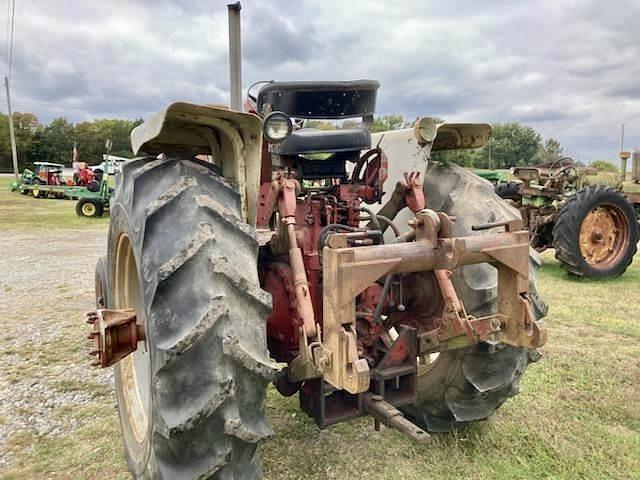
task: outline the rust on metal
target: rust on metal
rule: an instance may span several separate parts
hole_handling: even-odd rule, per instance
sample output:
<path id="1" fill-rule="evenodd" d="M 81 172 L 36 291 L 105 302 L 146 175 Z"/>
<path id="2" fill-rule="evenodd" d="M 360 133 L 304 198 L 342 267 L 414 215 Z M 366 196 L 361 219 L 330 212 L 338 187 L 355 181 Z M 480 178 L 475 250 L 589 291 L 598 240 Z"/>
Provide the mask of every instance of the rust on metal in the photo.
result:
<path id="1" fill-rule="evenodd" d="M 103 368 L 109 367 L 136 350 L 138 346 L 138 342 L 146 340 L 144 326 L 136 323 L 136 314 L 134 309 L 98 309 L 87 313 L 87 322 L 93 327 L 87 339 L 93 340 L 93 348 L 89 355 L 97 357 L 90 365 Z"/>
<path id="2" fill-rule="evenodd" d="M 300 191 L 300 184 L 294 179 L 282 174 L 273 182 L 279 184 L 272 189 L 278 196 L 278 211 L 282 218 L 282 223 L 286 228 L 289 250 L 288 250 L 295 291 L 298 312 L 303 322 L 306 336 L 313 339 L 317 333 L 315 318 L 307 276 L 304 264 L 302 250 L 298 245 L 296 233 L 296 201 L 297 195 Z"/>
<path id="3" fill-rule="evenodd" d="M 369 393 L 364 395 L 364 409 L 375 418 L 377 422 L 380 422 L 386 426 L 396 430 L 418 443 L 422 443 L 430 439 L 430 435 L 425 431 L 405 418 L 403 414 L 397 408 L 385 401 L 381 395 Z"/>
<path id="4" fill-rule="evenodd" d="M 505 231 L 478 236 L 450 237 L 451 220 L 445 215 L 423 208 L 410 224 L 415 230 L 415 241 L 355 248 L 346 246 L 346 235 L 341 233 L 332 234 L 324 249 L 323 275 L 325 282 L 323 309 L 326 347 L 333 355 L 331 364 L 325 373 L 325 378 L 334 388 L 345 389 L 351 393 L 361 393 L 369 388 L 369 367 L 362 363 L 352 346 L 356 342 L 351 319 L 355 318 L 355 299 L 368 285 L 386 275 L 434 270 L 446 306 L 441 325 L 437 330 L 421 335 L 420 341 L 425 350 L 438 351 L 492 339 L 516 346 L 537 348 L 546 342 L 546 328 L 543 321 L 535 321 L 529 296 L 528 233 L 522 229 L 522 221 L 516 220 L 503 224 Z M 498 289 L 499 307 L 496 315 L 476 319 L 467 316 L 446 271 L 475 263 L 491 263 L 498 269 Z M 447 236 L 439 236 L 442 230 Z"/>
<path id="5" fill-rule="evenodd" d="M 426 208 L 426 203 L 419 172 L 409 172 L 411 173 L 404 172 L 404 182 L 403 186 L 406 188 L 404 195 L 406 204 L 414 213 Z"/>
<path id="6" fill-rule="evenodd" d="M 606 270 L 610 268 L 619 261 L 619 257 L 625 253 L 628 247 L 629 236 L 629 225 L 625 214 L 614 204 L 602 204 L 591 210 L 584 219 L 580 228 L 579 241 L 580 251 L 585 261 L 594 268 Z"/>

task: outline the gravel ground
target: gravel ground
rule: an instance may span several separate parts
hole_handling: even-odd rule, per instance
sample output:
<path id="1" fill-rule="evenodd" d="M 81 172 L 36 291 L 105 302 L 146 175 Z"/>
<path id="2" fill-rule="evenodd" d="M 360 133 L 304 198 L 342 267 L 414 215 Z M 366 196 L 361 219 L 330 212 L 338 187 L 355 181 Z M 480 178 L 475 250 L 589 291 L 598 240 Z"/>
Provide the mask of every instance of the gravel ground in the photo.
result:
<path id="1" fill-rule="evenodd" d="M 97 258 L 105 252 L 106 236 L 104 230 L 53 230 L 46 233 L 38 232 L 3 231 L 0 235 L 0 323 L 2 329 L 0 341 L 0 471 L 11 465 L 12 457 L 7 441 L 17 434 L 24 432 L 36 435 L 67 435 L 91 420 L 90 415 L 83 418 L 60 414 L 66 409 L 70 412 L 92 401 L 96 385 L 110 386 L 113 380 L 111 370 L 97 371 L 89 369 L 88 342 L 82 342 L 88 326 L 83 322 L 83 313 L 92 308 L 94 266 Z"/>

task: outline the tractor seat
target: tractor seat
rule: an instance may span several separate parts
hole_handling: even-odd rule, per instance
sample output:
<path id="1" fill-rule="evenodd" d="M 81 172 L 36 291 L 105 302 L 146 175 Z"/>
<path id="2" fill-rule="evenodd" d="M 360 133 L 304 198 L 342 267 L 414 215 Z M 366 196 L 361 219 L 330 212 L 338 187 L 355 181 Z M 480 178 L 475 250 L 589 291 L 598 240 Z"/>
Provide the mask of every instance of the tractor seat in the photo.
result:
<path id="1" fill-rule="evenodd" d="M 281 143 L 278 152 L 281 155 L 295 155 L 315 153 L 331 153 L 349 151 L 358 151 L 371 148 L 371 135 L 369 131 L 365 129 L 322 130 L 311 128 L 304 128 L 294 132 Z"/>

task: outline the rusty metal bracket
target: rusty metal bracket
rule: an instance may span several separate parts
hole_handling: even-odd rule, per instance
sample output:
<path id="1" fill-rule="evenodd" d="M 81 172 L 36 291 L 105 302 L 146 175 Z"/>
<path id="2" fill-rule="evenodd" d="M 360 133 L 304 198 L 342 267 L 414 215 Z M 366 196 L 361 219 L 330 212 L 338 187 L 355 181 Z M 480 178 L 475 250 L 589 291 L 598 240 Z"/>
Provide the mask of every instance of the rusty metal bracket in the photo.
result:
<path id="1" fill-rule="evenodd" d="M 369 368 L 357 355 L 355 328 L 355 298 L 368 285 L 385 275 L 433 270 L 451 270 L 467 264 L 490 263 L 498 269 L 498 314 L 481 318 L 468 316 L 456 295 L 445 272 L 436 273 L 444 287 L 445 303 L 450 303 L 442 323 L 445 328 L 421 335 L 422 351 L 435 351 L 457 348 L 482 341 L 494 340 L 517 346 L 537 348 L 546 342 L 546 329 L 543 321 L 534 319 L 528 292 L 528 233 L 523 230 L 464 237 L 442 237 L 438 234 L 444 225 L 445 232 L 449 233 L 452 220 L 427 208 L 417 212 L 413 223 L 416 241 L 364 247 L 344 247 L 347 243 L 343 233 L 330 235 L 323 252 L 324 297 L 323 302 L 325 338 L 324 344 L 332 356 L 332 362 L 325 372 L 325 380 L 334 387 L 353 393 L 365 392 L 369 384 Z M 504 225 L 508 230 L 519 225 Z"/>
<path id="2" fill-rule="evenodd" d="M 309 344 L 306 330 L 302 327 L 299 328 L 299 354 L 290 363 L 286 370 L 287 374 L 287 380 L 292 383 L 300 382 L 304 380 L 321 377 L 323 373 L 331 361 L 331 354 L 323 345 L 321 339 L 321 327 L 317 325 L 318 338 Z"/>
<path id="3" fill-rule="evenodd" d="M 355 326 L 355 297 L 371 284 L 389 272 L 401 259 L 397 258 L 375 260 L 363 262 L 354 262 L 354 250 L 373 247 L 359 247 L 336 249 L 325 246 L 323 254 L 323 276 L 325 288 L 323 298 L 324 328 L 325 333 L 324 345 L 332 353 L 332 361 L 325 373 L 325 380 L 335 388 L 345 390 L 352 394 L 364 392 L 369 389 L 369 368 L 365 359 L 360 359 L 358 353 Z"/>
<path id="4" fill-rule="evenodd" d="M 136 350 L 140 341 L 146 341 L 146 336 L 144 326 L 136 323 L 136 314 L 134 309 L 99 309 L 87 313 L 87 323 L 91 324 L 93 328 L 87 339 L 93 340 L 93 348 L 89 355 L 98 357 L 90 365 L 103 368 L 109 367 Z"/>

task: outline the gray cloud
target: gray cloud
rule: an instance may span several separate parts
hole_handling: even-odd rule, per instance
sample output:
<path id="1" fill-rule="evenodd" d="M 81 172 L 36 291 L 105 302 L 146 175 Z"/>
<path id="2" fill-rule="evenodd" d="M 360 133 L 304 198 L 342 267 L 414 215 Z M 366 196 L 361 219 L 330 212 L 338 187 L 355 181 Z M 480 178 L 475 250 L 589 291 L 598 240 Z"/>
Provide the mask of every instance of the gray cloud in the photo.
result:
<path id="1" fill-rule="evenodd" d="M 640 0 L 616 0 L 603 5 L 595 0 L 569 1 L 544 0 L 529 2 L 455 0 L 448 2 L 409 0 L 401 2 L 378 0 L 272 2 L 245 0 L 243 6 L 244 87 L 260 79 L 294 80 L 375 78 L 381 82 L 378 113 L 399 113 L 410 119 L 422 115 L 437 115 L 452 121 L 520 121 L 560 140 L 568 152 L 584 160 L 616 157 L 620 124 L 627 124 L 627 147 L 640 146 L 640 42 L 635 41 L 633 19 L 640 17 Z M 226 2 L 221 1 L 121 0 L 90 2 L 79 0 L 52 0 L 45 2 L 17 2 L 15 50 L 12 86 L 16 109 L 34 111 L 44 122 L 61 115 L 75 121 L 107 116 L 135 118 L 148 116 L 173 101 L 184 100 L 202 103 L 225 103 L 228 98 Z M 1 35 L 0 52 L 6 48 Z"/>

